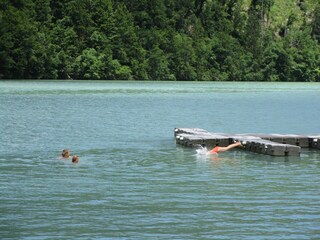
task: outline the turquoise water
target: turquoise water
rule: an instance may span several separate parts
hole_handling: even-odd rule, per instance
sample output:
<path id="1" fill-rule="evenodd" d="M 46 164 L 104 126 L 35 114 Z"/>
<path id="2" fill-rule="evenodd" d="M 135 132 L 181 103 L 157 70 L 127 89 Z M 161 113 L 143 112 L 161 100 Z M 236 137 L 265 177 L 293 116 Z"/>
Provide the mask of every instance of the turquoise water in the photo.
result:
<path id="1" fill-rule="evenodd" d="M 195 127 L 214 132 L 239 133 L 276 133 L 319 134 L 320 100 L 320 84 L 292 83 L 243 83 L 153 82 L 21 81 L 0 81 L 0 131 L 1 135 L 0 154 L 0 239 L 320 239 L 320 150 L 303 150 L 300 157 L 276 158 L 238 150 L 224 153 L 213 159 L 196 156 L 195 150 L 176 146 L 173 135 L 174 127 Z M 59 153 L 64 148 L 70 148 L 73 154 L 80 155 L 80 163 L 76 165 L 59 159 Z"/>

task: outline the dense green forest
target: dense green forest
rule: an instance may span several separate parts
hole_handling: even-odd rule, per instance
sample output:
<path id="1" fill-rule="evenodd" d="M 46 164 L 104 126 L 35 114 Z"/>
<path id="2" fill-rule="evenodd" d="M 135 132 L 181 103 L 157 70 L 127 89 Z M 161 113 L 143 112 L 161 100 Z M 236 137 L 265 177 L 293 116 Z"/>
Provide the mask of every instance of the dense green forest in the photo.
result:
<path id="1" fill-rule="evenodd" d="M 136 80 L 186 80 L 209 81 L 299 81 L 320 82 L 320 0 L 145 0 L 0 0 L 0 79 L 77 79 Z"/>

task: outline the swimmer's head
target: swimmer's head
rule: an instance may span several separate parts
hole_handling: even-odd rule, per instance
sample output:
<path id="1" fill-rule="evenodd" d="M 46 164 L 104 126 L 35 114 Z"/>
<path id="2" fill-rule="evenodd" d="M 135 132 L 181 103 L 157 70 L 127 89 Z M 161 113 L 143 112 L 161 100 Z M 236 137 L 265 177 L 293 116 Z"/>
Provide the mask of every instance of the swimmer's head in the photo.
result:
<path id="1" fill-rule="evenodd" d="M 64 158 L 69 158 L 70 156 L 70 150 L 69 149 L 66 149 L 62 150 L 61 156 Z"/>
<path id="2" fill-rule="evenodd" d="M 79 161 L 79 156 L 76 155 L 72 157 L 72 163 L 78 163 Z"/>

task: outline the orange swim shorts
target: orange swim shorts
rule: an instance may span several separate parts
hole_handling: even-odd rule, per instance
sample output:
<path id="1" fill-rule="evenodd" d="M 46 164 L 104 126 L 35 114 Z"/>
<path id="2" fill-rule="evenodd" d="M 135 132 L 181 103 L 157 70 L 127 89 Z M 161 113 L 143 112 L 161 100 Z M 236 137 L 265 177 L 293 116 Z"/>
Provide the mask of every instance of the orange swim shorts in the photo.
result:
<path id="1" fill-rule="evenodd" d="M 210 152 L 213 153 L 218 153 L 219 150 L 219 146 L 214 147 Z"/>

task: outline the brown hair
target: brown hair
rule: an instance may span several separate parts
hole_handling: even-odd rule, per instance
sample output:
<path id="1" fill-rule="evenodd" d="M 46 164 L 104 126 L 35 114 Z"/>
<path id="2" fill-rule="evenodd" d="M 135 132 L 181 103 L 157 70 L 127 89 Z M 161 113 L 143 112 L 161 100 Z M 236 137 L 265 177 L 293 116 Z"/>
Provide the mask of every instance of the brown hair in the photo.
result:
<path id="1" fill-rule="evenodd" d="M 63 149 L 63 150 L 61 154 L 62 157 L 65 158 L 69 158 L 70 156 L 70 150 L 68 149 Z"/>
<path id="2" fill-rule="evenodd" d="M 76 155 L 72 157 L 72 163 L 78 163 L 79 161 L 79 156 Z"/>

